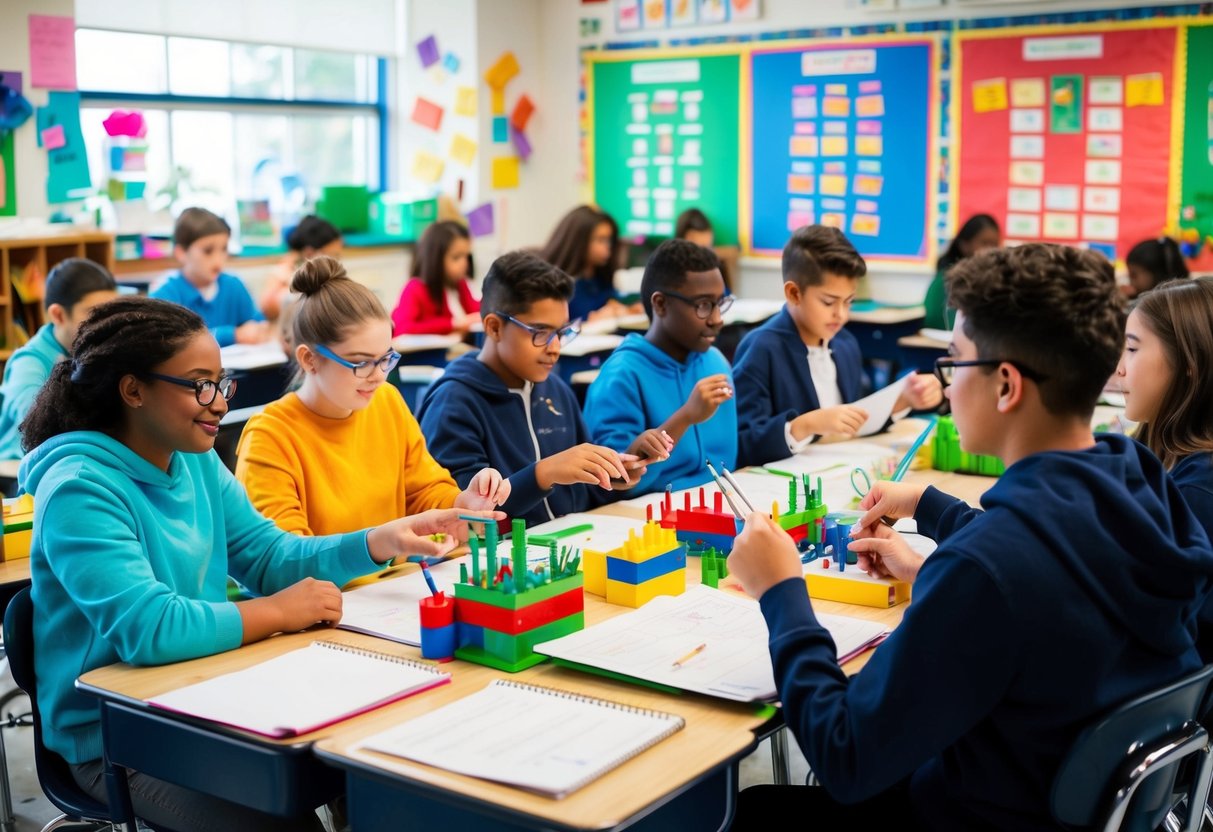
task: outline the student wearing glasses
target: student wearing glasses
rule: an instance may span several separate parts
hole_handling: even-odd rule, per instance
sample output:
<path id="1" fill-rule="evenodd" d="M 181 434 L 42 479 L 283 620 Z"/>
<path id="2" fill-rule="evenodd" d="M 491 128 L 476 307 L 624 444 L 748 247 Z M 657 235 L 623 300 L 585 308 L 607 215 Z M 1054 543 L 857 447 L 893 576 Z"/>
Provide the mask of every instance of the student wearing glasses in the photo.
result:
<path id="1" fill-rule="evenodd" d="M 341 619 L 342 597 L 336 585 L 374 571 L 398 552 L 438 553 L 430 534 L 465 535 L 458 510 L 432 511 L 348 534 L 309 538 L 287 534 L 259 514 L 212 448 L 236 383 L 221 370 L 220 348 L 201 317 L 179 304 L 143 297 L 123 297 L 102 305 L 78 328 L 73 358 L 56 364 L 23 425 L 27 453 L 20 480 L 37 501 L 30 557 L 39 702 L 44 744 L 66 760 L 77 783 L 94 797 L 106 801 L 98 704 L 74 688 L 78 675 L 122 661 L 137 665 L 165 664 L 223 652 L 283 632 Z M 321 830 L 318 817 L 276 818 L 131 771 L 129 781 L 135 813 L 155 827 L 194 832 L 217 829 L 245 831 Z M 261 597 L 233 603 L 226 598 L 229 574 Z M 483 512 L 486 519 L 504 517 L 498 512 Z"/>
<path id="2" fill-rule="evenodd" d="M 401 357 L 391 347 L 391 319 L 372 290 L 350 279 L 339 261 L 323 256 L 304 262 L 293 277 L 291 290 L 301 295 L 292 323 L 300 386 L 248 420 L 237 448 L 236 478 L 244 484 L 255 507 L 286 531 L 309 536 L 345 532 L 434 508 L 493 508 L 508 497 L 509 486 L 494 469 L 474 471 L 462 492 L 449 472 L 431 456 L 417 422 L 388 376 Z"/>
<path id="3" fill-rule="evenodd" d="M 609 501 L 612 491 L 630 488 L 645 474 L 647 462 L 666 458 L 672 444 L 658 432 L 640 429 L 624 444 L 625 453 L 591 443 L 575 396 L 567 384 L 552 372 L 563 345 L 577 336 L 579 322 L 569 319 L 569 300 L 573 293 L 573 278 L 534 255 L 516 251 L 496 259 L 485 278 L 480 311 L 485 331 L 484 348 L 456 359 L 428 391 L 419 412 L 422 429 L 436 458 L 449 468 L 460 483 L 469 480 L 476 471 L 489 464 L 508 477 L 509 497 L 501 508 L 513 517 L 520 517 L 533 525 Z"/>
<path id="4" fill-rule="evenodd" d="M 863 396 L 862 360 L 858 341 L 845 328 L 859 280 L 866 272 L 866 262 L 840 230 L 815 224 L 797 229 L 788 242 L 781 257 L 786 308 L 743 338 L 734 357 L 740 425 L 739 460 L 742 465 L 761 465 L 799 452 L 823 436 L 853 437 L 869 418 L 863 409 L 850 404 Z M 892 410 L 896 418 L 914 409 L 935 408 L 943 399 L 938 381 L 928 375 L 913 375 Z"/>
<path id="5" fill-rule="evenodd" d="M 729 363 L 713 345 L 723 326 L 723 314 L 731 305 L 734 297 L 726 294 L 718 259 L 712 251 L 685 240 L 672 240 L 662 243 L 647 260 L 641 287 L 642 301 L 651 323 L 646 335 L 630 334 L 607 360 L 587 393 L 585 417 L 594 441 L 623 451 L 635 435 L 649 428 L 665 432 L 677 443 L 668 461 L 653 467 L 637 486 L 638 494 L 658 490 L 670 484 L 675 490 L 698 485 L 707 479 L 705 458 L 729 468 L 736 466 L 738 423 Z"/>

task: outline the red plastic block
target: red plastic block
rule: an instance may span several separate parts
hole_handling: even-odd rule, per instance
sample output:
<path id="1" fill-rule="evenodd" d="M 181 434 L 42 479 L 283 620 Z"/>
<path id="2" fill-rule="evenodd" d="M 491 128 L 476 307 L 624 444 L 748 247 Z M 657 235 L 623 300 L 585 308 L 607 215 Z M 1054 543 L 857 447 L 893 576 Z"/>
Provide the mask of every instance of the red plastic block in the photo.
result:
<path id="1" fill-rule="evenodd" d="M 549 599 L 517 609 L 510 609 L 459 598 L 456 604 L 456 620 L 463 624 L 479 626 L 501 633 L 518 634 L 534 629 L 551 621 L 569 616 L 584 609 L 584 591 L 579 587 Z"/>

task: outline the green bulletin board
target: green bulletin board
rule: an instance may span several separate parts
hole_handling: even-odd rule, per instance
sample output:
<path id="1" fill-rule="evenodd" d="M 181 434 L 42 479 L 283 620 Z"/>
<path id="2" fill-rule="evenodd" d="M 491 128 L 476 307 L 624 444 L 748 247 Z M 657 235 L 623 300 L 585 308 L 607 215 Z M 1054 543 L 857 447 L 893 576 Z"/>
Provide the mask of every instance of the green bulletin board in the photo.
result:
<path id="1" fill-rule="evenodd" d="M 1187 64 L 1184 109 L 1184 142 L 1183 146 L 1180 224 L 1185 228 L 1197 228 L 1202 236 L 1213 235 L 1213 25 L 1188 26 Z"/>
<path id="2" fill-rule="evenodd" d="M 671 237 L 677 215 L 690 206 L 702 209 L 712 222 L 717 246 L 738 244 L 741 113 L 740 55 L 684 50 L 668 53 L 624 54 L 608 52 L 588 55 L 589 160 L 595 203 L 616 219 L 624 236 Z"/>

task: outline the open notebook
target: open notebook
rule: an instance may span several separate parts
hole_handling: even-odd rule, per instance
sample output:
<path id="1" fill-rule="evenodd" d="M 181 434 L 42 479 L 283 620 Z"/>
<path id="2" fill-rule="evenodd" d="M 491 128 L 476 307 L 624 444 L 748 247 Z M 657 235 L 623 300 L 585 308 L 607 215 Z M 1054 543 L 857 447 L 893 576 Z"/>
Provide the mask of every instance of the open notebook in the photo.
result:
<path id="1" fill-rule="evenodd" d="M 450 674 L 423 663 L 329 641 L 318 641 L 248 668 L 174 690 L 148 700 L 152 706 L 213 721 L 274 738 L 284 738 L 303 734 L 450 681 Z"/>
<path id="2" fill-rule="evenodd" d="M 778 697 L 768 646 L 768 629 L 757 602 L 703 586 L 689 587 L 681 596 L 659 596 L 635 611 L 624 613 L 567 636 L 536 645 L 534 651 L 580 669 L 623 675 L 635 680 L 737 701 L 770 701 Z M 889 633 L 883 625 L 861 619 L 818 613 L 817 620 L 829 631 L 836 644 L 840 663 L 878 642 Z"/>
<path id="3" fill-rule="evenodd" d="M 475 693 L 366 739 L 362 745 L 367 749 L 560 798 L 608 772 L 684 727 L 685 721 L 678 716 L 499 678 Z"/>

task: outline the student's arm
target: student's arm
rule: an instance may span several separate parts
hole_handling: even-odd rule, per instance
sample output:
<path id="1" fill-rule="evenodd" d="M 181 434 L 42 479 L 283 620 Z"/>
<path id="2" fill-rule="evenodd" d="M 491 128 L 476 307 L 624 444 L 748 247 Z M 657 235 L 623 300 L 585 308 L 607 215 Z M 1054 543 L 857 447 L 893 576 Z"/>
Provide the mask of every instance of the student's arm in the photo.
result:
<path id="1" fill-rule="evenodd" d="M 629 368 L 618 365 L 612 368 L 608 362 L 588 389 L 584 414 L 584 420 L 591 442 L 610 448 L 621 453 L 625 452 L 638 435 L 654 425 L 647 425 L 642 385 L 644 381 Z M 681 431 L 674 436 L 675 440 L 681 437 Z"/>
<path id="2" fill-rule="evenodd" d="M 1020 642 L 1016 639 L 1010 608 L 991 576 L 969 560 L 941 553 L 928 559 L 915 586 L 915 599 L 901 623 L 859 674 L 848 680 L 837 663 L 835 643 L 815 617 L 801 578 L 788 579 L 770 589 L 760 599 L 770 633 L 769 645 L 785 718 L 815 774 L 833 798 L 847 804 L 869 798 L 896 784 L 975 727 L 1000 700 L 1019 667 Z M 966 603 L 952 603 L 960 592 Z"/>
<path id="3" fill-rule="evenodd" d="M 403 467 L 406 497 L 405 514 L 410 515 L 433 508 L 449 508 L 453 505 L 461 490 L 449 471 L 437 462 L 428 449 L 420 425 L 398 395 L 400 429 L 403 433 L 404 448 L 402 458 L 398 461 Z"/>
<path id="4" fill-rule="evenodd" d="M 787 425 L 800 414 L 794 409 L 778 410 L 774 403 L 773 380 L 779 376 L 774 372 L 774 353 L 757 339 L 747 339 L 739 347 L 735 360 L 733 374 L 736 390 L 739 431 L 739 466 L 758 465 L 788 457 L 792 452 L 787 440 Z"/>
<path id="5" fill-rule="evenodd" d="M 243 485 L 254 508 L 284 531 L 297 535 L 314 536 L 300 497 L 302 486 L 303 471 L 297 458 L 287 450 L 271 430 L 264 429 L 255 417 L 242 432 L 237 449 L 236 478 Z"/>
<path id="6" fill-rule="evenodd" d="M 31 355 L 14 355 L 9 361 L 8 376 L 0 390 L 3 423 L 18 426 L 24 420 L 49 376 L 42 362 Z"/>
<path id="7" fill-rule="evenodd" d="M 458 292 L 461 305 L 465 313 L 469 315 L 479 312 L 481 307 L 480 301 L 475 298 L 471 291 L 470 283 L 467 279 L 458 283 Z"/>
<path id="8" fill-rule="evenodd" d="M 443 335 L 452 333 L 452 321 L 450 317 L 441 315 L 440 311 L 436 314 L 424 283 L 416 279 L 410 279 L 404 287 L 398 304 L 392 314 L 394 334 L 438 334 Z"/>
<path id="9" fill-rule="evenodd" d="M 252 321 L 262 322 L 266 319 L 254 302 L 250 293 L 242 280 L 233 276 L 233 280 L 229 285 L 232 293 L 236 311 L 237 325 L 243 324 Z"/>
<path id="10" fill-rule="evenodd" d="M 950 536 L 983 514 L 982 510 L 973 508 L 964 501 L 940 491 L 933 486 L 928 486 L 922 495 L 913 514 L 919 533 L 941 543 Z"/>
<path id="11" fill-rule="evenodd" d="M 83 474 L 60 482 L 47 494 L 39 493 L 39 509 L 45 519 L 37 525 L 49 568 L 94 629 L 113 647 L 123 661 L 142 666 L 180 661 L 232 649 L 242 644 L 242 618 L 234 603 L 197 600 L 181 595 L 156 577 L 131 514 L 103 483 Z"/>

